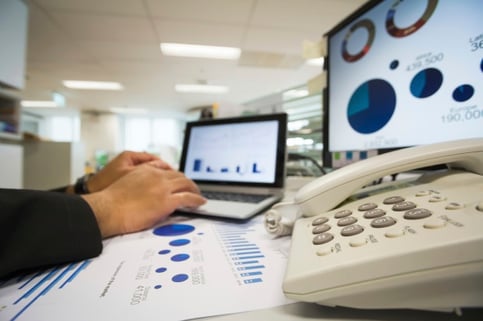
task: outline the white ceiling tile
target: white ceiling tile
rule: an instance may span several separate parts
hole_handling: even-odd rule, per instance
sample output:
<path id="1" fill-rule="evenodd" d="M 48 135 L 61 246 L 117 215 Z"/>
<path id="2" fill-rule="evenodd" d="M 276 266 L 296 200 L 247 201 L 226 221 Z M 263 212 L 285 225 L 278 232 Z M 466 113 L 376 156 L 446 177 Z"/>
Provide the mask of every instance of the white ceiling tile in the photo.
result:
<path id="1" fill-rule="evenodd" d="M 252 7 L 256 0 L 172 0 L 147 0 L 148 7 L 152 16 L 157 17 L 181 20 L 203 21 L 211 23 L 215 22 L 219 22 L 235 24 L 245 24 L 249 18 L 251 13 Z"/>
<path id="2" fill-rule="evenodd" d="M 92 56 L 99 60 L 117 60 L 129 62 L 130 61 L 160 61 L 162 54 L 160 50 L 159 44 L 155 42 L 147 44 L 143 43 L 129 43 L 129 44 L 122 42 L 80 42 L 79 46 Z"/>
<path id="3" fill-rule="evenodd" d="M 172 42 L 196 44 L 223 46 L 231 46 L 240 47 L 243 37 L 244 27 L 240 26 L 228 25 L 213 23 L 204 23 L 185 21 L 167 21 L 156 19 L 155 18 L 154 23 L 157 29 L 161 42 Z"/>
<path id="4" fill-rule="evenodd" d="M 31 0 L 32 2 L 45 9 L 54 9 L 70 11 L 75 11 L 80 13 L 101 14 L 137 15 L 146 16 L 146 11 L 142 0 L 79 0 L 75 1 L 57 0 Z"/>
<path id="5" fill-rule="evenodd" d="M 51 13 L 54 19 L 74 40 L 85 41 L 110 41 L 142 43 L 151 43 L 157 41 L 155 33 L 151 27 L 149 20 L 144 18 L 138 17 L 114 16 L 79 14 L 68 13 L 61 11 L 55 11 Z"/>

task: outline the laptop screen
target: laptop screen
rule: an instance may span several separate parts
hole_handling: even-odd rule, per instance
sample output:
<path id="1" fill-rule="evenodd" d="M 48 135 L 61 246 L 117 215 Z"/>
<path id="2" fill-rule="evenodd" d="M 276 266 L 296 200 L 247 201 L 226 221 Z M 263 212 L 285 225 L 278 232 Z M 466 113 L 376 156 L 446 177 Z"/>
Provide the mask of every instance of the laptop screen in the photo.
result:
<path id="1" fill-rule="evenodd" d="M 254 185 L 272 187 L 282 187 L 285 169 L 286 139 L 286 132 L 287 114 L 271 114 L 233 118 L 227 118 L 189 122 L 186 127 L 183 148 L 180 163 L 180 169 L 188 177 L 199 183 L 209 184 Z"/>

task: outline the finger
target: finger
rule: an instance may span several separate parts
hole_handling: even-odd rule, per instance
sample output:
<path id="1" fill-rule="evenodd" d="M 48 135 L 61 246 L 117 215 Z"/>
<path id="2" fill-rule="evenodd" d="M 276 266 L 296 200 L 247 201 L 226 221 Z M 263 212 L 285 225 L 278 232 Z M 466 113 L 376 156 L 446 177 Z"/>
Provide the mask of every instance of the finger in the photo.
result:
<path id="1" fill-rule="evenodd" d="M 148 164 L 156 168 L 161 169 L 168 170 L 172 170 L 173 168 L 166 162 L 160 159 L 156 159 L 149 162 Z"/>
<path id="2" fill-rule="evenodd" d="M 171 187 L 171 192 L 176 193 L 187 191 L 194 193 L 200 194 L 200 191 L 198 187 L 194 182 L 190 180 L 185 177 L 180 177 L 172 179 L 171 179 L 170 183 Z"/>
<path id="3" fill-rule="evenodd" d="M 130 152 L 132 153 L 130 156 L 132 161 L 134 165 L 142 164 L 147 162 L 159 160 L 160 159 L 156 156 L 146 152 Z"/>
<path id="4" fill-rule="evenodd" d="M 176 193 L 171 195 L 171 201 L 172 201 L 175 208 L 185 207 L 196 208 L 206 203 L 206 199 L 201 196 L 198 194 L 187 192 L 179 192 L 181 193 Z"/>

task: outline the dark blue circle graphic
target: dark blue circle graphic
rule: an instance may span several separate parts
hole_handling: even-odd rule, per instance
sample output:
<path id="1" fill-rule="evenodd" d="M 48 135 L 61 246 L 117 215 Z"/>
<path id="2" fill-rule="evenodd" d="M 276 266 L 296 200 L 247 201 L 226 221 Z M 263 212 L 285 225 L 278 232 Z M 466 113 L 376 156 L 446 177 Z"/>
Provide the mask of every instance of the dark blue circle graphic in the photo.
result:
<path id="1" fill-rule="evenodd" d="M 458 102 L 463 102 L 468 100 L 472 97 L 474 93 L 474 89 L 471 85 L 467 84 L 465 84 L 458 87 L 454 90 L 452 95 L 454 100 Z"/>
<path id="2" fill-rule="evenodd" d="M 171 225 L 166 225 L 155 228 L 153 231 L 154 234 L 160 236 L 177 236 L 187 234 L 195 230 L 194 226 L 185 224 L 169 224 Z"/>
<path id="3" fill-rule="evenodd" d="M 171 241 L 169 244 L 169 245 L 174 246 L 182 246 L 186 245 L 190 243 L 190 240 L 186 239 L 178 239 Z"/>
<path id="4" fill-rule="evenodd" d="M 163 255 L 167 254 L 171 252 L 169 249 L 164 249 L 166 250 L 160 250 L 158 253 L 158 254 Z"/>
<path id="5" fill-rule="evenodd" d="M 480 69 L 483 73 L 483 57 L 482 60 L 480 62 Z"/>
<path id="6" fill-rule="evenodd" d="M 390 64 L 390 69 L 392 70 L 396 69 L 399 65 L 399 61 L 397 60 L 393 60 Z"/>
<path id="7" fill-rule="evenodd" d="M 354 130 L 362 134 L 368 134 L 373 133 L 379 130 L 387 124 L 391 118 L 394 112 L 396 103 L 396 95 L 394 90 L 390 83 L 382 79 L 372 79 L 360 85 L 352 95 L 349 102 L 347 112 L 348 121 Z"/>
<path id="8" fill-rule="evenodd" d="M 157 289 L 163 288 L 162 287 L 162 285 L 155 285 L 154 288 Z"/>
<path id="9" fill-rule="evenodd" d="M 182 282 L 186 281 L 189 277 L 187 274 L 178 274 L 174 276 L 173 275 L 172 280 L 174 282 Z"/>
<path id="10" fill-rule="evenodd" d="M 155 271 L 158 273 L 162 273 L 167 271 L 167 268 L 163 267 L 159 267 L 161 268 L 157 268 Z"/>
<path id="11" fill-rule="evenodd" d="M 187 254 L 178 254 L 173 256 L 172 255 L 171 260 L 175 262 L 179 262 L 184 261 L 190 258 L 191 257 Z"/>
<path id="12" fill-rule="evenodd" d="M 430 96 L 440 89 L 443 81 L 443 74 L 438 69 L 434 68 L 430 68 L 419 71 L 411 81 L 410 88 L 411 93 L 414 97 L 421 98 L 425 98 Z"/>

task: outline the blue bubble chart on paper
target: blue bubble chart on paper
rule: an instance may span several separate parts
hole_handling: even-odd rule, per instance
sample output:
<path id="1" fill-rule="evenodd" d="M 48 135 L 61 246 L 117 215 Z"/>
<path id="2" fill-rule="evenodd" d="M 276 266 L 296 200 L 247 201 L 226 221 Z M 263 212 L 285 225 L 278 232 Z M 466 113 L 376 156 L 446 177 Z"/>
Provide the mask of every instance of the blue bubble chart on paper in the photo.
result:
<path id="1" fill-rule="evenodd" d="M 172 277 L 172 281 L 175 282 L 183 282 L 185 281 L 190 277 L 186 274 L 177 274 Z"/>
<path id="2" fill-rule="evenodd" d="M 159 267 L 161 268 L 157 268 L 155 271 L 158 273 L 162 273 L 167 271 L 167 268 L 163 267 Z"/>
<path id="3" fill-rule="evenodd" d="M 179 262 L 184 261 L 190 258 L 191 257 L 187 254 L 181 253 L 183 254 L 177 254 L 171 257 L 171 260 L 175 262 Z"/>
<path id="4" fill-rule="evenodd" d="M 186 224 L 168 224 L 170 225 L 166 225 L 158 227 L 153 230 L 153 234 L 157 235 L 158 236 L 177 236 L 187 234 L 192 232 L 195 228 L 194 226 Z"/>
<path id="5" fill-rule="evenodd" d="M 190 243 L 190 240 L 186 239 L 175 239 L 177 240 L 172 240 L 174 241 L 169 242 L 169 245 L 174 246 L 182 246 L 186 245 Z"/>

